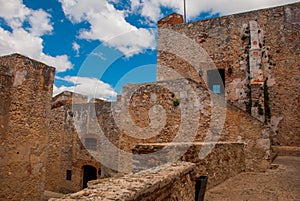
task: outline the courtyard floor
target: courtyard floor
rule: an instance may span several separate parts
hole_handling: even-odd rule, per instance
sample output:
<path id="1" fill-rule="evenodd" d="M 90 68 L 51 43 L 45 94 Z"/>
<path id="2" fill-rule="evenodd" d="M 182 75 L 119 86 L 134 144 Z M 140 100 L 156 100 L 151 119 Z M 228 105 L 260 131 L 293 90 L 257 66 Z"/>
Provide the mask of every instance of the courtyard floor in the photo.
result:
<path id="1" fill-rule="evenodd" d="M 278 156 L 273 163 L 273 169 L 270 169 L 263 173 L 246 172 L 229 179 L 223 183 L 213 188 L 206 192 L 205 197 L 205 201 L 300 201 L 300 157 L 292 156 Z"/>

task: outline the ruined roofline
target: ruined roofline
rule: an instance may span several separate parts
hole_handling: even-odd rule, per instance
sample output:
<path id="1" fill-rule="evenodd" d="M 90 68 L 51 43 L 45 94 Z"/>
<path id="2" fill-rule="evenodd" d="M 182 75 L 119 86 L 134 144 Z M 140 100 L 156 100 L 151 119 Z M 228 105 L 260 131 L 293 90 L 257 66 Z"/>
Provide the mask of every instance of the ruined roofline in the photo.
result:
<path id="1" fill-rule="evenodd" d="M 64 95 L 71 97 L 75 96 L 84 98 L 88 98 L 88 96 L 81 94 L 66 90 L 67 91 L 64 91 L 56 95 L 52 98 L 52 101 L 54 101 L 58 99 L 58 98 L 63 96 Z"/>
<path id="2" fill-rule="evenodd" d="M 73 103 L 71 99 L 71 101 L 67 100 L 62 100 L 64 101 L 59 101 L 52 103 L 51 108 L 51 110 L 54 109 L 64 106 L 69 107 L 73 107 L 87 105 L 85 106 L 91 105 L 97 106 L 95 105 L 111 104 L 115 102 L 113 102 L 105 101 L 105 100 L 102 102 L 87 102 L 77 103 Z"/>
<path id="3" fill-rule="evenodd" d="M 91 104 L 95 104 L 110 103 L 110 101 L 108 101 L 101 99 L 97 98 L 93 98 L 89 100 L 87 95 L 85 95 L 77 93 L 70 91 L 63 91 L 52 98 L 52 102 L 51 109 L 54 109 L 62 106 L 69 105 L 76 105 Z"/>
<path id="4" fill-rule="evenodd" d="M 49 66 L 49 65 L 37 60 L 31 58 L 27 56 L 23 55 L 19 53 L 11 53 L 13 54 L 4 55 L 0 56 L 0 60 L 2 58 L 20 58 L 24 59 L 29 60 L 35 63 L 42 64 L 42 65 L 48 67 L 46 68 L 50 68 L 54 70 L 52 71 L 56 71 L 56 68 L 52 66 Z M 41 65 L 35 65 L 32 67 L 37 68 Z"/>
<path id="5" fill-rule="evenodd" d="M 67 97 L 76 98 L 80 97 L 81 98 L 87 99 L 86 103 L 90 103 L 107 102 L 111 102 L 104 99 L 98 98 L 92 98 L 89 100 L 88 101 L 88 96 L 83 94 L 78 93 L 66 90 L 67 91 L 64 91 L 56 95 L 52 98 L 52 102 L 53 102 L 64 95 Z"/>
<path id="6" fill-rule="evenodd" d="M 293 2 L 295 3 L 284 4 L 270 7 L 246 11 L 244 12 L 239 12 L 230 14 L 226 14 L 219 17 L 215 17 L 206 19 L 197 20 L 195 21 L 177 24 L 167 23 L 166 21 L 168 17 L 175 14 L 183 17 L 182 15 L 177 13 L 173 13 L 167 16 L 162 18 L 157 22 L 158 26 L 158 27 L 162 27 L 163 24 L 161 23 L 164 21 L 170 26 L 179 26 L 201 22 L 209 21 L 215 19 L 225 19 L 233 16 L 237 16 L 241 15 L 241 16 L 245 15 L 249 15 L 250 13 L 261 12 L 274 9 L 284 9 L 291 6 L 293 7 L 297 7 L 300 6 L 300 2 Z"/>

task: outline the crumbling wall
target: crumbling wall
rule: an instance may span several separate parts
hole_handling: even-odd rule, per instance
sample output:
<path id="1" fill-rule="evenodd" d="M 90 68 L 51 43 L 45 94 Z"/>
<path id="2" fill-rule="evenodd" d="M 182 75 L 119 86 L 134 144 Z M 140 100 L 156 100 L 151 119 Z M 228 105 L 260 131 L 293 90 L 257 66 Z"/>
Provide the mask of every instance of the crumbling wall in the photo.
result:
<path id="1" fill-rule="evenodd" d="M 41 200 L 43 194 L 45 183 L 45 176 L 48 138 L 49 134 L 48 130 L 50 105 L 52 94 L 55 69 L 44 64 L 18 54 L 11 55 L 0 57 L 0 139 L 1 143 L 0 150 L 0 184 L 1 188 L 0 195 L 0 200 Z"/>
<path id="2" fill-rule="evenodd" d="M 204 85 L 207 84 L 207 70 L 214 68 L 225 69 L 225 94 L 228 101 L 249 113 L 259 120 L 268 124 L 276 134 L 272 138 L 272 144 L 300 146 L 299 129 L 299 69 L 299 50 L 300 2 L 288 5 L 217 18 L 182 24 L 175 24 L 166 28 L 173 31 L 184 37 L 190 38 L 193 43 L 187 46 L 173 39 L 174 35 L 165 31 L 166 26 L 159 26 L 159 44 L 157 76 L 158 80 L 165 80 L 176 79 L 180 77 L 188 77 Z M 200 58 L 196 47 L 201 47 L 205 51 Z M 164 37 L 166 33 L 171 35 Z"/>

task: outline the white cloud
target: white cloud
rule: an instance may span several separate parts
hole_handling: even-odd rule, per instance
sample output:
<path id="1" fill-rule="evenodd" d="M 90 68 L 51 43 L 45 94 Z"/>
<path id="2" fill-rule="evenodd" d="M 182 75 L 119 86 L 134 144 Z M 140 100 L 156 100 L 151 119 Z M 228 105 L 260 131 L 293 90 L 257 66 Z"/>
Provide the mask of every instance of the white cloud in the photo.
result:
<path id="1" fill-rule="evenodd" d="M 89 29 L 81 30 L 79 36 L 80 39 L 98 40 L 104 42 L 109 46 L 119 49 L 122 52 L 127 56 L 134 54 L 132 52 L 136 53 L 140 53 L 146 49 L 153 49 L 156 47 L 155 38 L 154 34 L 150 31 L 146 29 L 142 28 L 138 28 L 132 25 L 126 21 L 126 11 L 121 10 L 117 10 L 114 6 L 107 1 L 89 0 L 82 1 L 76 0 L 59 0 L 62 4 L 63 9 L 65 14 L 71 22 L 76 23 L 84 22 L 88 22 L 90 25 Z"/>
<path id="2" fill-rule="evenodd" d="M 131 0 L 131 10 L 133 11 L 138 9 L 140 5 L 140 0 Z"/>
<path id="3" fill-rule="evenodd" d="M 8 1 L 6 0 L 0 0 L 0 18 L 4 19 L 5 23 L 12 29 L 12 31 L 8 31 L 1 27 L 0 28 L 0 55 L 4 55 L 13 53 L 17 52 L 27 56 L 45 63 L 48 65 L 56 67 L 58 72 L 62 72 L 72 68 L 72 65 L 69 61 L 67 56 L 65 55 L 52 56 L 48 55 L 43 52 L 43 39 L 40 37 L 46 34 L 50 34 L 53 30 L 50 18 L 52 17 L 49 14 L 42 10 L 33 10 L 28 8 L 23 4 L 21 0 Z M 23 28 L 26 21 L 30 26 Z"/>
<path id="4" fill-rule="evenodd" d="M 26 18 L 30 15 L 31 11 L 24 5 L 23 5 L 21 0 L 10 1 L 6 0 L 0 0 L 0 17 L 4 18 L 8 25 L 13 28 L 17 28 L 21 27 Z"/>
<path id="5" fill-rule="evenodd" d="M 29 29 L 29 32 L 35 36 L 41 36 L 52 32 L 53 28 L 50 22 L 50 15 L 42 10 L 38 10 L 33 12 L 32 13 L 29 17 L 29 22 L 31 26 Z"/>
<path id="6" fill-rule="evenodd" d="M 97 98 L 106 99 L 117 96 L 117 94 L 109 84 L 105 83 L 100 80 L 96 78 L 83 77 L 73 76 L 67 76 L 63 78 L 57 77 L 55 78 L 61 80 L 68 82 L 74 86 L 64 86 L 58 87 L 54 86 L 53 96 L 54 94 L 54 96 L 64 91 L 70 91 L 81 94 L 89 96 L 89 98 Z"/>
<path id="7" fill-rule="evenodd" d="M 219 13 L 222 15 L 226 15 L 230 14 L 243 12 L 280 5 L 289 3 L 298 2 L 297 0 L 254 0 L 250 1 L 238 0 L 186 0 L 187 14 L 188 19 L 198 16 L 202 12 L 210 12 L 210 11 L 214 14 Z M 170 8 L 179 13 L 183 14 L 183 0 L 173 1 L 175 0 L 131 0 L 131 10 L 134 12 L 139 12 L 143 16 L 155 22 L 165 16 L 162 16 L 161 8 L 163 7 Z"/>
<path id="8" fill-rule="evenodd" d="M 74 42 L 73 41 L 72 46 L 73 50 L 76 52 L 76 56 L 79 56 L 79 52 L 80 46 L 78 43 Z"/>

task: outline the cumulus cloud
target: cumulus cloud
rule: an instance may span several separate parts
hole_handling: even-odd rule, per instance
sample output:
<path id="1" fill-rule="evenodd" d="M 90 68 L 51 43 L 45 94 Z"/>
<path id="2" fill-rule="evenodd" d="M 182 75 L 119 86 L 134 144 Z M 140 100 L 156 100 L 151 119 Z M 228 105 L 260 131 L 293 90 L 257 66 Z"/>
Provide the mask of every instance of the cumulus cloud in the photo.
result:
<path id="1" fill-rule="evenodd" d="M 76 52 L 76 56 L 79 56 L 79 52 L 80 46 L 78 43 L 74 42 L 73 41 L 72 46 L 73 50 Z"/>
<path id="2" fill-rule="evenodd" d="M 30 26 L 29 31 L 32 35 L 37 36 L 42 36 L 42 35 L 51 33 L 53 29 L 52 25 L 50 21 L 50 15 L 42 10 L 39 10 L 32 12 L 30 16 L 29 17 L 29 21 L 31 28 Z"/>
<path id="3" fill-rule="evenodd" d="M 122 10 L 117 10 L 109 1 L 87 0 L 83 1 L 75 0 L 59 0 L 62 5 L 63 10 L 68 19 L 73 23 L 88 22 L 90 25 L 89 29 L 84 29 L 80 31 L 79 38 L 83 39 L 94 40 L 98 40 L 105 43 L 108 46 L 116 48 L 122 52 L 127 56 L 129 56 L 135 53 L 139 53 L 147 49 L 154 49 L 156 46 L 155 40 L 155 36 L 152 32 L 147 29 L 142 28 L 138 28 L 129 23 L 125 19 L 127 15 L 126 11 Z"/>
<path id="4" fill-rule="evenodd" d="M 56 67 L 58 72 L 62 72 L 72 68 L 72 64 L 69 61 L 67 56 L 65 55 L 52 56 L 48 55 L 43 52 L 43 39 L 40 37 L 46 34 L 51 34 L 53 27 L 50 20 L 51 16 L 46 12 L 40 9 L 38 10 L 33 10 L 28 8 L 23 4 L 21 0 L 8 1 L 6 0 L 0 0 L 0 16 L 11 30 L 6 30 L 2 27 L 0 27 L 0 55 L 4 55 L 13 53 L 17 52 L 43 62 L 48 65 Z M 24 26 L 25 22 L 29 24 L 29 26 Z"/>
<path id="5" fill-rule="evenodd" d="M 297 2 L 297 0 L 254 0 L 250 1 L 234 0 L 200 0 L 202 1 L 196 0 L 186 0 L 187 18 L 190 19 L 197 16 L 202 12 L 210 12 L 214 14 L 218 13 L 222 15 L 226 15 L 231 14 L 253 10 L 290 3 Z M 183 14 L 183 0 L 173 1 L 175 0 L 131 0 L 131 8 L 132 12 L 139 12 L 143 16 L 151 20 L 156 22 L 156 21 L 163 17 L 161 10 L 162 7 L 169 8 L 179 13 Z"/>
<path id="6" fill-rule="evenodd" d="M 89 98 L 98 98 L 105 99 L 112 98 L 117 96 L 117 94 L 109 84 L 105 83 L 100 80 L 96 78 L 85 77 L 71 76 L 67 76 L 62 78 L 61 77 L 57 77 L 55 78 L 66 82 L 72 85 L 73 86 L 62 86 L 58 87 L 54 86 L 53 96 L 54 94 L 54 96 L 64 91 L 70 91 L 81 94 L 89 96 Z"/>

